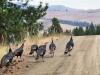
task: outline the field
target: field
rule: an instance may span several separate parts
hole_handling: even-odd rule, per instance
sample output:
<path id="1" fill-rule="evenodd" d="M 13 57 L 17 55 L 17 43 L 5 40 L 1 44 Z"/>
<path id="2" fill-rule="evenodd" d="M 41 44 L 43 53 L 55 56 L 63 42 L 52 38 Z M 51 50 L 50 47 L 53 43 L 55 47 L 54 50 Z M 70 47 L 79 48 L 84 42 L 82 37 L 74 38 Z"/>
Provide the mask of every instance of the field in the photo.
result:
<path id="1" fill-rule="evenodd" d="M 14 73 L 10 74 L 12 73 L 8 72 L 3 75 L 100 75 L 100 45 L 99 47 L 100 43 L 100 36 L 98 35 L 95 36 L 73 36 L 74 43 L 75 45 L 71 53 L 71 56 L 65 55 L 63 54 L 65 49 L 66 43 L 69 41 L 70 37 L 57 38 L 57 40 L 55 37 L 55 41 L 54 41 L 57 47 L 56 51 L 55 52 L 55 57 L 54 55 L 53 59 L 49 53 L 48 47 L 49 43 L 47 46 L 47 50 L 46 54 L 44 58 L 44 62 L 42 62 L 41 58 L 38 63 L 35 60 L 33 56 L 29 56 L 28 54 L 30 50 L 29 48 L 25 49 L 22 59 L 18 58 L 17 61 L 19 60 L 23 60 L 23 62 L 19 62 L 17 65 L 12 67 L 14 69 L 8 69 L 10 70 Z M 50 39 L 50 38 L 46 40 L 46 41 Z"/>
<path id="2" fill-rule="evenodd" d="M 47 16 L 46 14 L 45 18 L 51 18 L 55 17 L 62 20 L 67 20 L 76 21 L 80 21 L 84 22 L 85 21 L 90 23 L 93 22 L 95 24 L 100 24 L 99 18 L 100 20 L 100 16 L 99 13 L 100 15 L 100 10 L 97 11 L 92 11 L 92 13 L 87 12 L 89 11 L 79 12 L 67 12 L 55 11 L 47 12 Z"/>

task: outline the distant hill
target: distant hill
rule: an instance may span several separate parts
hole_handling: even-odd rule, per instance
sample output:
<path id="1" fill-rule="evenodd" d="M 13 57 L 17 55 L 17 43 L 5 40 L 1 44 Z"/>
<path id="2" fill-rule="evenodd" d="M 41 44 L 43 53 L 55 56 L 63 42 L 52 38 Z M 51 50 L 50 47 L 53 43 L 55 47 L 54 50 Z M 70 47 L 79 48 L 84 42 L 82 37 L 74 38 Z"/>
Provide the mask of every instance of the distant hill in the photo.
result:
<path id="1" fill-rule="evenodd" d="M 47 11 L 47 12 L 46 16 L 43 17 L 49 19 L 55 17 L 61 20 L 67 20 L 74 21 L 85 22 L 83 21 L 91 23 L 92 22 L 95 24 L 100 24 L 100 9 L 96 9 L 98 10 L 88 10 L 77 12 L 68 12 L 54 11 Z"/>
<path id="2" fill-rule="evenodd" d="M 68 12 L 66 11 L 70 12 L 83 11 L 85 11 L 81 9 L 69 8 L 71 7 L 66 7 L 62 5 L 51 5 L 50 7 L 49 5 L 48 11 L 64 11 Z"/>
<path id="3" fill-rule="evenodd" d="M 100 12 L 100 9 L 94 9 L 96 10 L 91 9 L 84 12 L 92 13 L 96 13 Z"/>
<path id="4" fill-rule="evenodd" d="M 49 6 L 49 7 L 47 11 L 63 11 L 68 12 L 66 11 L 71 12 L 77 12 L 81 11 L 82 12 L 87 11 L 88 13 L 99 12 L 100 10 L 100 9 L 95 10 L 91 9 L 87 10 L 79 9 L 72 8 L 61 5 L 53 5 Z M 15 4 L 20 5 L 24 4 L 24 2 L 12 2 Z M 26 8 L 30 6 L 38 7 L 36 5 L 28 4 L 26 7 Z"/>
<path id="5" fill-rule="evenodd" d="M 71 7 L 66 7 L 62 5 L 53 5 L 49 6 L 49 7 L 47 11 L 65 11 L 72 12 L 81 11 L 85 11 L 81 9 L 69 8 Z M 14 4 L 21 5 L 25 3 L 22 2 L 13 2 Z M 36 5 L 33 5 L 29 4 L 25 7 L 31 6 L 35 6 L 36 8 Z"/>
<path id="6" fill-rule="evenodd" d="M 64 5 L 51 5 L 53 6 L 49 6 L 49 8 L 48 8 L 46 16 L 43 16 L 48 19 L 51 18 L 55 17 L 61 20 L 67 20 L 74 21 L 85 22 L 83 21 L 91 23 L 92 22 L 95 24 L 100 24 L 100 9 L 92 10 L 94 9 L 86 10 L 78 9 L 62 6 Z M 19 5 L 23 4 L 23 2 L 14 2 L 14 3 Z M 29 6 L 33 6 L 37 7 L 38 6 L 28 4 L 26 7 L 27 8 Z"/>

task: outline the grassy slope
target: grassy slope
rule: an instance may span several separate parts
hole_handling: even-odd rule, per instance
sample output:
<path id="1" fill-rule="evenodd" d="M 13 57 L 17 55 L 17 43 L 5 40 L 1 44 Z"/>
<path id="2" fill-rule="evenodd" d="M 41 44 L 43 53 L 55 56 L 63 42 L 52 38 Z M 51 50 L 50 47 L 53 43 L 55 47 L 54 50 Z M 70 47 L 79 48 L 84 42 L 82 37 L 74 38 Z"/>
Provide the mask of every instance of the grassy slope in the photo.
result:
<path id="1" fill-rule="evenodd" d="M 98 24 L 100 24 L 99 18 L 100 20 L 100 14 L 99 16 L 100 12 L 100 11 L 91 13 L 87 12 L 88 11 L 82 12 L 68 12 L 54 11 L 50 11 L 52 12 L 47 12 L 47 15 L 44 17 L 48 18 L 52 18 L 55 17 L 59 19 L 66 20 L 79 21 L 85 21 L 90 23 L 91 22 Z"/>

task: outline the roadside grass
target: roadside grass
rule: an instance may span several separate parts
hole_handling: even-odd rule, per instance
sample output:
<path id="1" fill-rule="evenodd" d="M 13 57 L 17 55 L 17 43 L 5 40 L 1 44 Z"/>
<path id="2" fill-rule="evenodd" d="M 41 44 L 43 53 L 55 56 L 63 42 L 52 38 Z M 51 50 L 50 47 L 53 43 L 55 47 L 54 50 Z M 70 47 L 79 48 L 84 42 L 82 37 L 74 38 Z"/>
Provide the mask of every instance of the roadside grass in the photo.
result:
<path id="1" fill-rule="evenodd" d="M 0 46 L 0 61 L 2 57 L 2 56 L 7 53 L 8 49 L 8 47 L 6 46 Z"/>
<path id="2" fill-rule="evenodd" d="M 46 37 L 40 36 L 36 36 L 32 38 L 27 37 L 29 38 L 25 38 L 26 41 L 24 49 L 31 49 L 30 48 L 30 46 L 34 44 L 40 45 L 45 43 L 46 42 L 51 42 L 51 38 L 53 38 L 55 40 L 60 39 L 65 37 L 69 37 L 66 35 L 61 34 L 59 35 L 53 35 Z M 2 57 L 2 56 L 6 54 L 8 51 L 9 47 L 8 46 L 4 46 L 0 45 L 0 62 Z M 13 52 L 16 48 L 20 47 L 21 43 L 16 47 L 15 45 L 12 45 L 12 48 Z M 26 50 L 24 53 L 26 54 L 28 50 Z"/>

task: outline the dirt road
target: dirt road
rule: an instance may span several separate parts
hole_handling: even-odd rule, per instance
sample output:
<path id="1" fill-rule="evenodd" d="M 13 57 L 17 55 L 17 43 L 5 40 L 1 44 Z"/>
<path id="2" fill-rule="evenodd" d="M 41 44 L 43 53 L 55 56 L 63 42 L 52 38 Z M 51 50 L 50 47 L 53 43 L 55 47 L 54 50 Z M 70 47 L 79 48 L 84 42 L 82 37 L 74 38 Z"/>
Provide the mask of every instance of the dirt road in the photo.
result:
<path id="1" fill-rule="evenodd" d="M 55 55 L 52 59 L 51 56 L 49 53 L 48 46 L 47 47 L 47 52 L 44 59 L 44 62 L 42 62 L 41 58 L 37 64 L 35 60 L 34 61 L 34 57 L 30 56 L 26 56 L 26 55 L 23 56 L 25 60 L 25 61 L 19 64 L 20 69 L 13 69 L 13 74 L 11 74 L 12 75 L 100 75 L 100 45 L 99 47 L 100 43 L 100 36 L 74 36 L 73 38 L 75 46 L 74 47 L 71 53 L 72 56 L 65 55 L 63 54 L 65 49 L 66 43 L 68 42 L 69 38 L 64 38 L 57 41 L 56 39 L 55 43 L 57 47 L 56 52 L 55 50 Z M 28 68 L 26 68 L 26 65 L 28 65 Z M 4 74 L 6 75 L 10 75 L 10 74 Z"/>

